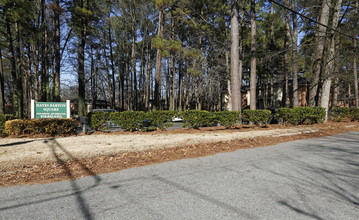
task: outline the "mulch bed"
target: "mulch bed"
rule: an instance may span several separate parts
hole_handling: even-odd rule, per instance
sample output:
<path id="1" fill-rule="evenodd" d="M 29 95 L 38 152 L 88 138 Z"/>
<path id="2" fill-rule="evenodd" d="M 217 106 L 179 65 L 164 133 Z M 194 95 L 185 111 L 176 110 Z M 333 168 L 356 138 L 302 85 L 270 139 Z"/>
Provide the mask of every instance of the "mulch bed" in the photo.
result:
<path id="1" fill-rule="evenodd" d="M 258 147 L 270 146 L 285 142 L 296 140 L 313 138 L 333 135 L 353 131 L 359 131 L 359 122 L 327 122 L 327 123 L 316 125 L 311 125 L 310 128 L 315 129 L 320 129 L 316 132 L 290 136 L 270 137 L 260 137 L 238 140 L 224 141 L 213 143 L 200 144 L 155 150 L 135 152 L 122 153 L 78 160 L 61 161 L 30 166 L 24 166 L 5 171 L 0 173 L 0 186 L 7 186 L 31 184 L 48 183 L 66 180 L 73 180 L 85 176 L 92 176 L 105 173 L 118 171 L 124 169 L 159 163 L 181 159 L 201 157 L 215 154 L 221 152 L 232 152 L 241 149 L 248 149 Z M 262 130 L 286 128 L 290 128 L 294 126 L 270 125 L 263 128 L 243 126 L 233 129 L 225 129 L 222 127 L 212 127 L 197 129 L 184 129 L 174 130 L 156 131 L 148 133 L 140 133 L 147 135 L 158 134 L 167 135 L 165 134 L 187 133 L 192 134 L 213 132 L 233 132 L 253 130 Z M 117 132 L 110 135 L 117 135 L 124 132 Z M 350 127 L 349 125 L 355 125 Z"/>

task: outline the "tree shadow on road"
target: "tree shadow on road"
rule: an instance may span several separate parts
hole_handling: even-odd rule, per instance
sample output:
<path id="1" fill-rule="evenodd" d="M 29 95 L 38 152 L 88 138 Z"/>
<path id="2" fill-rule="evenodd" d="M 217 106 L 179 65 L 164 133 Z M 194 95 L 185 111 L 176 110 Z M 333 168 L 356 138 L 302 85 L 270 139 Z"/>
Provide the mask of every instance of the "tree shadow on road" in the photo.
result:
<path id="1" fill-rule="evenodd" d="M 53 138 L 51 138 L 44 141 L 51 149 L 53 155 L 56 159 L 58 163 L 62 166 L 68 178 L 72 180 L 70 183 L 74 194 L 76 197 L 77 202 L 80 209 L 84 218 L 89 220 L 93 218 L 93 214 L 92 216 L 90 208 L 88 205 L 82 194 L 83 194 L 84 190 L 81 190 L 80 186 L 76 182 L 75 178 L 66 162 L 61 157 L 57 152 L 56 149 L 62 152 L 72 160 L 80 165 L 82 169 L 95 179 L 95 182 L 93 186 L 86 189 L 87 190 L 91 188 L 95 187 L 100 184 L 101 180 L 101 178 L 91 171 L 88 167 L 83 164 L 75 157 L 71 154 L 61 145 Z"/>
<path id="2" fill-rule="evenodd" d="M 53 194 L 60 193 L 65 195 L 54 196 L 49 198 L 44 199 L 40 199 L 33 201 L 28 201 L 14 205 L 4 207 L 0 207 L 0 211 L 10 210 L 15 208 L 24 207 L 56 200 L 75 196 L 77 204 L 79 208 L 84 219 L 90 220 L 94 218 L 90 208 L 85 199 L 83 195 L 85 192 L 90 190 L 98 186 L 101 182 L 101 178 L 83 164 L 75 157 L 70 153 L 60 144 L 54 138 L 50 138 L 43 141 L 50 147 L 50 148 L 54 157 L 64 170 L 65 174 L 70 179 L 71 189 L 72 192 L 68 193 L 65 191 L 61 191 L 47 192 L 42 194 L 32 195 L 32 197 L 39 196 L 39 197 L 48 195 L 49 193 Z M 62 157 L 64 155 L 72 161 L 76 162 L 80 166 L 82 170 L 86 171 L 95 181 L 92 185 L 85 188 L 79 186 L 75 179 L 73 173 L 70 168 Z M 21 198 L 17 198 L 17 200 L 26 200 L 26 198 L 22 197 Z M 16 200 L 14 198 L 13 202 Z"/>
<path id="3" fill-rule="evenodd" d="M 1 143 L 0 148 L 3 147 L 15 146 L 18 145 L 25 144 L 33 142 L 33 140 L 29 140 L 31 141 L 23 141 L 11 143 L 6 144 L 2 144 Z"/>
<path id="4" fill-rule="evenodd" d="M 346 207 L 352 207 L 355 209 L 359 208 L 359 148 L 356 139 L 349 134 L 342 137 L 333 136 L 320 139 L 319 144 L 314 144 L 309 141 L 301 142 L 296 148 L 300 151 L 299 155 L 291 155 L 280 151 L 276 151 L 281 155 L 281 160 L 276 161 L 276 168 L 279 166 L 280 170 L 259 164 L 253 164 L 253 168 L 276 175 L 282 182 L 289 182 L 290 188 L 296 192 L 294 196 L 285 196 L 277 201 L 279 204 L 292 210 L 299 214 L 316 219 L 325 219 L 330 216 L 322 216 L 324 212 L 317 207 L 320 207 L 319 201 L 313 201 L 309 199 L 312 197 L 318 198 L 320 194 L 325 201 L 333 201 Z M 304 155 L 310 155 L 310 158 L 304 158 Z M 286 167 L 286 169 L 281 168 Z"/>
<path id="5" fill-rule="evenodd" d="M 184 184 L 177 183 L 165 178 L 156 175 L 153 176 L 154 179 L 166 184 L 170 185 L 172 187 L 176 188 L 176 189 L 190 194 L 200 199 L 208 202 L 222 208 L 239 216 L 244 217 L 247 219 L 258 219 L 258 217 L 243 210 L 242 210 L 238 207 L 233 206 L 216 198 L 210 196 L 202 193 L 190 188 L 183 185 Z"/>

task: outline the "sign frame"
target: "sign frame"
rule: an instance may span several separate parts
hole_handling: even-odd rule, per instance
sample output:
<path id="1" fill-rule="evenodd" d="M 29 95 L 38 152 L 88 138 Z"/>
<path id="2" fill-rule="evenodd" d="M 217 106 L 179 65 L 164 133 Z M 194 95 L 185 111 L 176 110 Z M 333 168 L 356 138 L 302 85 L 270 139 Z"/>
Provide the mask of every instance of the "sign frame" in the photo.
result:
<path id="1" fill-rule="evenodd" d="M 70 100 L 66 100 L 66 102 L 40 102 L 46 106 L 38 107 L 36 105 L 37 102 L 35 100 L 31 100 L 31 119 L 50 118 L 48 119 L 63 118 L 71 118 L 71 110 L 70 108 L 71 104 Z M 51 114 L 53 113 L 57 113 L 58 115 L 59 108 L 55 107 L 58 105 L 65 105 L 66 111 L 66 117 L 55 117 L 56 114 Z M 38 117 L 38 114 L 36 114 L 36 109 L 38 108 L 47 108 L 45 109 L 44 109 L 48 114 L 49 112 L 48 117 Z M 61 108 L 65 108 L 63 107 L 61 106 Z"/>

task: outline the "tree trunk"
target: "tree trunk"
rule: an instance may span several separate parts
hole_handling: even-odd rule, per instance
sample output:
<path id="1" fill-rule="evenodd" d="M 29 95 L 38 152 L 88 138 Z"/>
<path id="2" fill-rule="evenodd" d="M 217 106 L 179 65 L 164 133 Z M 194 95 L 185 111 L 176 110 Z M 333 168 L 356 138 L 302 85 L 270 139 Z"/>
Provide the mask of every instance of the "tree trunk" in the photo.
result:
<path id="1" fill-rule="evenodd" d="M 152 66 L 152 61 L 151 50 L 150 45 L 148 45 L 147 50 L 147 72 L 145 88 L 145 110 L 148 111 L 150 110 L 150 86 L 151 82 Z"/>
<path id="2" fill-rule="evenodd" d="M 78 115 L 80 116 L 84 116 L 85 114 L 85 62 L 85 53 L 86 35 L 87 27 L 86 20 L 85 18 L 81 18 L 80 26 L 80 30 L 78 46 L 78 59 L 77 57 L 78 65 L 78 111 L 79 109 Z M 84 7 L 83 6 L 83 1 L 80 1 L 80 8 Z"/>
<path id="3" fill-rule="evenodd" d="M 25 117 L 27 118 L 31 118 L 31 102 L 32 98 L 31 85 L 31 64 L 30 60 L 31 58 L 30 47 L 29 45 L 26 49 L 26 59 L 22 62 L 24 62 L 25 70 L 23 87 L 24 89 L 24 105 Z"/>
<path id="4" fill-rule="evenodd" d="M 244 10 L 241 11 L 240 29 L 241 34 L 240 35 L 240 42 L 239 46 L 240 50 L 239 59 L 239 73 L 238 71 L 239 77 L 239 100 L 240 112 L 242 109 L 242 104 L 243 106 L 242 99 L 242 85 L 243 67 L 243 62 L 244 52 L 243 48 L 244 34 Z"/>
<path id="5" fill-rule="evenodd" d="M 355 103 L 356 108 L 359 108 L 359 102 L 358 85 L 357 68 L 357 52 L 356 54 L 357 48 L 356 50 L 357 44 L 357 24 L 356 22 L 354 26 L 353 47 L 354 47 L 353 52 L 353 68 L 354 84 L 355 102 Z M 359 12 L 359 1 L 357 0 L 356 3 L 356 14 L 358 14 Z"/>
<path id="6" fill-rule="evenodd" d="M 91 100 L 92 109 L 96 109 L 97 93 L 96 79 L 95 64 L 93 50 L 93 44 L 92 35 L 91 38 L 91 72 L 91 76 L 92 76 L 90 80 L 91 84 Z"/>
<path id="7" fill-rule="evenodd" d="M 335 36 L 336 36 L 334 31 L 331 31 L 330 36 L 330 45 L 328 49 L 328 52 L 327 63 L 325 67 L 323 86 L 322 89 L 321 102 L 320 106 L 325 108 L 326 110 L 326 115 L 325 122 L 328 118 L 330 93 L 330 90 L 332 82 L 332 77 L 334 76 L 333 71 L 334 73 L 335 53 Z M 336 29 L 338 25 L 342 0 L 338 0 L 336 3 L 334 10 L 334 14 L 332 20 L 332 29 Z"/>
<path id="8" fill-rule="evenodd" d="M 3 63 L 2 58 L 3 60 L 2 53 L 2 48 L 0 48 L 0 114 L 5 114 L 5 106 L 4 89 L 4 76 L 3 67 Z"/>
<path id="9" fill-rule="evenodd" d="M 61 14 L 60 1 L 58 0 L 55 1 L 54 14 L 54 18 L 55 38 L 55 42 L 54 40 L 55 48 L 55 53 L 54 51 L 55 57 L 55 63 L 54 80 L 55 84 L 54 85 L 54 101 L 59 102 L 60 100 L 60 70 L 61 62 L 60 43 L 60 12 Z"/>
<path id="10" fill-rule="evenodd" d="M 125 108 L 125 76 L 125 61 L 123 57 L 122 59 L 120 54 L 120 58 L 119 63 L 120 63 L 119 76 L 119 85 L 120 83 L 118 90 L 119 94 L 119 98 L 120 110 L 124 110 Z"/>
<path id="11" fill-rule="evenodd" d="M 133 106 L 132 109 L 133 110 L 137 110 L 138 98 L 137 78 L 136 65 L 136 37 L 135 30 L 133 30 L 132 42 L 131 51 L 131 65 L 132 79 L 132 83 L 131 88 L 133 85 L 133 90 L 131 91 L 132 97 L 132 101 L 131 105 Z"/>
<path id="12" fill-rule="evenodd" d="M 239 17 L 238 8 L 238 0 L 234 0 L 232 1 L 231 10 L 231 85 L 232 97 L 231 95 L 232 102 L 232 106 L 231 110 L 234 111 L 239 111 L 241 110 L 240 95 L 240 87 L 239 68 L 239 26 L 238 15 Z"/>
<path id="13" fill-rule="evenodd" d="M 103 58 L 105 62 L 104 64 L 104 68 L 106 72 L 106 74 L 107 90 L 109 97 L 110 106 L 113 110 L 114 106 L 112 101 L 113 99 L 113 92 L 112 77 L 110 73 L 109 68 L 108 59 L 106 55 L 106 49 L 105 40 L 103 43 Z"/>
<path id="14" fill-rule="evenodd" d="M 285 30 L 284 49 L 284 71 L 285 79 L 283 97 L 282 104 L 284 107 L 288 107 L 290 106 L 289 91 L 289 55 L 290 35 L 290 21 L 289 14 L 286 10 L 285 21 Z"/>
<path id="15" fill-rule="evenodd" d="M 251 4 L 250 8 L 251 12 L 251 52 L 250 71 L 250 109 L 252 110 L 256 110 L 256 80 L 257 76 L 256 71 L 256 29 L 255 0 L 251 0 Z"/>
<path id="16" fill-rule="evenodd" d="M 331 106 L 332 108 L 337 107 L 338 103 L 339 87 L 339 78 L 337 77 L 335 77 L 334 86 L 332 98 L 332 104 Z"/>
<path id="17" fill-rule="evenodd" d="M 24 96 L 23 91 L 23 66 L 21 61 L 22 57 L 21 46 L 20 31 L 18 27 L 18 23 L 15 23 L 16 43 L 16 49 L 17 57 L 15 58 L 17 63 L 19 67 L 17 70 L 17 74 L 15 79 L 16 86 L 17 84 L 15 93 L 17 93 L 16 98 L 17 96 L 17 100 L 16 113 L 19 118 L 23 118 L 24 103 L 23 96 Z"/>
<path id="18" fill-rule="evenodd" d="M 182 107 L 183 103 L 183 68 L 184 70 L 183 66 L 183 64 L 184 66 L 183 61 L 182 61 L 179 66 L 179 84 L 178 82 L 179 87 L 178 96 L 178 111 L 182 111 L 183 109 L 183 105 Z"/>
<path id="19" fill-rule="evenodd" d="M 9 58 L 11 67 L 12 84 L 13 98 L 13 104 L 15 112 L 17 115 L 16 107 L 17 109 L 18 101 L 18 94 L 17 92 L 18 88 L 18 84 L 16 83 L 17 79 L 17 73 L 16 62 L 15 51 L 13 43 L 13 36 L 12 34 L 10 22 L 6 19 L 5 18 L 6 23 L 7 33 L 7 40 L 10 56 Z"/>
<path id="20" fill-rule="evenodd" d="M 298 107 L 299 105 L 299 99 L 298 76 L 298 48 L 297 44 L 298 38 L 298 29 L 297 14 L 296 14 L 292 12 L 292 22 L 293 26 L 292 43 L 293 47 L 292 54 L 292 67 L 293 93 L 293 107 Z M 295 5 L 295 1 L 292 1 L 292 9 L 294 10 L 296 9 Z"/>
<path id="21" fill-rule="evenodd" d="M 158 47 L 157 51 L 156 62 L 155 83 L 154 96 L 154 107 L 156 110 L 160 110 L 161 108 L 161 83 L 162 79 L 161 68 L 161 50 Z M 160 9 L 159 16 L 158 33 L 158 37 L 163 38 L 163 34 L 164 18 L 164 9 Z"/>
<path id="22" fill-rule="evenodd" d="M 116 88 L 115 73 L 115 68 L 113 54 L 112 40 L 111 29 L 111 22 L 109 22 L 108 35 L 109 33 L 109 39 L 110 55 L 111 69 L 112 75 L 111 73 L 112 83 L 112 88 L 111 104 L 111 108 L 114 109 L 116 105 L 115 106 L 116 94 Z"/>
<path id="23" fill-rule="evenodd" d="M 318 94 L 320 79 L 320 75 L 323 68 L 322 67 L 322 61 L 325 42 L 326 28 L 327 27 L 317 24 L 317 30 L 315 35 L 316 37 L 315 39 L 316 43 L 315 48 L 315 52 L 313 72 L 309 94 L 309 105 L 312 106 L 317 106 L 318 104 Z M 330 4 L 331 4 L 330 0 L 323 0 L 322 3 L 321 11 L 319 21 L 319 23 L 326 25 L 328 25 L 329 16 L 330 12 Z"/>
<path id="24" fill-rule="evenodd" d="M 169 110 L 175 110 L 175 62 L 174 64 L 175 60 L 174 55 L 175 55 L 173 51 L 171 51 L 170 60 L 170 105 Z M 175 41 L 175 21 L 173 15 L 171 15 L 171 40 Z"/>
<path id="25" fill-rule="evenodd" d="M 43 102 L 49 101 L 50 96 L 49 85 L 49 72 L 48 67 L 49 69 L 48 54 L 48 33 L 47 26 L 46 22 L 47 22 L 45 10 L 45 1 L 43 0 L 41 2 L 41 7 L 42 13 L 41 11 L 42 16 L 42 20 L 41 25 L 43 29 L 42 48 L 42 53 L 41 58 L 42 56 L 41 65 L 41 88 L 40 86 L 41 93 L 40 91 L 41 97 L 41 101 L 45 101 Z"/>
<path id="26" fill-rule="evenodd" d="M 357 61 L 356 46 L 357 48 L 356 32 L 354 35 L 354 41 L 353 39 L 354 44 L 354 48 L 353 55 L 354 53 L 353 60 L 353 67 L 354 83 L 355 100 L 355 104 L 356 108 L 359 108 L 359 101 L 358 88 L 358 84 L 357 67 Z"/>
<path id="27" fill-rule="evenodd" d="M 228 99 L 228 104 L 227 108 L 228 110 L 232 110 L 232 90 L 231 81 L 228 77 L 227 82 Z M 230 73 L 230 67 L 229 60 L 229 56 L 228 52 L 225 52 L 226 67 L 226 71 L 229 75 Z"/>
<path id="28" fill-rule="evenodd" d="M 39 100 L 40 96 L 39 98 L 39 52 L 37 44 L 39 43 L 34 43 L 30 46 L 32 47 L 33 59 L 34 68 L 33 69 L 33 75 L 34 79 L 33 82 L 34 86 L 33 91 L 33 97 L 35 100 Z"/>

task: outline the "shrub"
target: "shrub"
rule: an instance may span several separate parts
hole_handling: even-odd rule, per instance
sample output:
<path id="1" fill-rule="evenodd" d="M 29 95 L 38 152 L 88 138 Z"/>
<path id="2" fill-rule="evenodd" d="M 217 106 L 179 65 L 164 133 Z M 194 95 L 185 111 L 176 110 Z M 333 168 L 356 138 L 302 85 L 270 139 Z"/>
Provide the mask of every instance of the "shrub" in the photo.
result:
<path id="1" fill-rule="evenodd" d="M 165 128 L 173 125 L 172 120 L 173 117 L 177 115 L 177 112 L 175 111 L 149 111 L 151 112 L 146 112 L 146 119 L 150 121 L 154 126 L 160 129 L 165 129 Z"/>
<path id="2" fill-rule="evenodd" d="M 359 121 L 359 108 L 349 108 L 348 115 L 351 121 L 355 121 L 355 120 Z"/>
<path id="3" fill-rule="evenodd" d="M 126 111 L 124 112 L 120 112 L 117 117 L 117 114 L 112 114 L 116 116 L 115 118 L 114 116 L 114 123 L 115 123 L 121 126 L 121 128 L 127 131 L 132 131 L 139 130 L 143 127 L 143 123 L 146 118 L 146 116 L 145 112 L 139 111 Z"/>
<path id="4" fill-rule="evenodd" d="M 285 124 L 289 122 L 291 117 L 292 111 L 292 109 L 290 108 L 279 108 L 276 110 L 275 117 L 278 120 L 279 124 Z"/>
<path id="5" fill-rule="evenodd" d="M 264 125 L 268 124 L 271 117 L 271 112 L 268 110 L 251 110 L 245 109 L 247 110 L 243 110 L 242 119 L 243 120 L 247 121 L 256 125 Z"/>
<path id="6" fill-rule="evenodd" d="M 234 127 L 239 121 L 240 123 L 241 117 L 241 113 L 237 111 L 224 111 L 220 112 L 214 112 L 215 117 L 215 121 L 219 123 L 227 128 Z"/>
<path id="7" fill-rule="evenodd" d="M 91 112 L 87 115 L 87 119 L 88 123 L 92 129 L 96 130 L 100 130 L 101 129 L 101 125 L 105 123 L 110 120 L 112 120 L 113 114 L 112 112 L 97 111 L 95 112 Z"/>
<path id="8" fill-rule="evenodd" d="M 0 114 L 0 134 L 1 136 L 4 132 L 5 124 L 6 121 L 15 119 L 16 117 L 14 115 L 8 114 Z"/>
<path id="9" fill-rule="evenodd" d="M 180 118 L 181 116 L 184 121 L 184 127 L 189 126 L 187 127 L 197 128 L 201 127 L 210 126 L 214 125 L 216 122 L 216 118 L 215 114 L 207 111 L 201 110 L 187 110 L 180 113 L 179 112 Z"/>
<path id="10" fill-rule="evenodd" d="M 8 135 L 36 134 L 56 135 L 75 134 L 76 132 L 76 120 L 72 119 L 31 119 L 33 120 L 25 119 L 16 119 L 14 120 L 10 120 L 5 123 L 5 128 L 4 132 Z"/>
<path id="11" fill-rule="evenodd" d="M 343 119 L 349 115 L 349 108 L 343 107 L 336 107 L 331 110 L 331 119 L 335 121 L 339 122 Z"/>
<path id="12" fill-rule="evenodd" d="M 285 123 L 289 123 L 294 125 L 305 124 L 312 124 L 319 123 L 323 122 L 325 118 L 326 112 L 325 108 L 321 107 L 296 107 L 294 108 L 281 108 L 277 109 L 275 116 L 279 122 L 285 124 Z"/>

